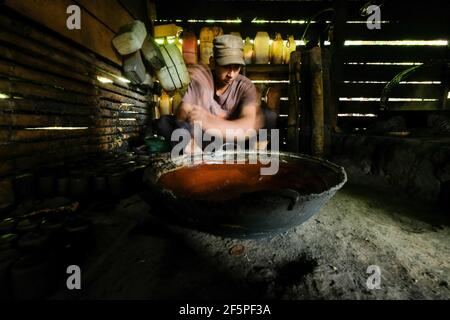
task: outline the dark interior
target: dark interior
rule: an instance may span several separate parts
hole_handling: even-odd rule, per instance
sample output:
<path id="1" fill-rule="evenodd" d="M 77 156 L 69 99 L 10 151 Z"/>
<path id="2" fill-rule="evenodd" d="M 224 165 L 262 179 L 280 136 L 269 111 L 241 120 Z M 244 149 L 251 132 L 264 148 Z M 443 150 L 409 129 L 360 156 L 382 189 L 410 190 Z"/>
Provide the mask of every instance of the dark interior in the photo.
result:
<path id="1" fill-rule="evenodd" d="M 44 299 L 53 300 L 138 299 L 162 300 L 181 299 L 272 299 L 276 300 L 329 299 L 415 299 L 446 300 L 450 298 L 450 103 L 449 8 L 447 2 L 433 0 L 412 2 L 343 0 L 291 1 L 226 1 L 74 0 L 36 1 L 0 0 L 0 300 Z M 126 60 L 111 43 L 113 38 L 134 19 L 143 22 L 151 37 L 158 26 L 173 24 L 183 29 L 177 38 L 167 37 L 168 42 L 186 39 L 189 33 L 199 37 L 203 27 L 221 27 L 224 34 L 239 33 L 243 40 L 255 38 L 257 31 L 266 31 L 273 41 L 278 32 L 286 42 L 292 34 L 297 43 L 289 63 L 248 64 L 240 71 L 254 83 L 262 97 L 261 105 L 274 111 L 280 136 L 280 151 L 308 155 L 344 167 L 349 181 L 310 219 L 286 232 L 269 238 L 244 240 L 217 236 L 162 221 L 157 216 L 172 214 L 164 204 L 147 200 L 148 185 L 143 180 L 145 170 L 160 156 L 167 153 L 166 145 L 156 138 L 156 125 L 166 99 L 174 104 L 181 91 L 165 92 L 150 66 L 144 65 L 152 81 L 137 83 L 125 73 Z M 332 176 L 298 164 L 291 168 L 283 164 L 279 175 L 261 180 L 245 165 L 225 171 L 211 165 L 193 167 L 167 175 L 162 183 L 186 196 L 231 201 L 244 192 L 294 187 L 305 194 L 322 192 L 337 182 Z M 66 282 L 70 265 L 81 267 L 83 290 L 68 289 Z M 379 266 L 383 275 L 379 290 L 367 285 L 370 265 Z M 81 29 L 68 28 L 68 6 L 75 5 L 81 14 Z M 378 6 L 382 16 L 378 26 L 369 23 L 371 15 L 364 10 L 371 5 Z"/>

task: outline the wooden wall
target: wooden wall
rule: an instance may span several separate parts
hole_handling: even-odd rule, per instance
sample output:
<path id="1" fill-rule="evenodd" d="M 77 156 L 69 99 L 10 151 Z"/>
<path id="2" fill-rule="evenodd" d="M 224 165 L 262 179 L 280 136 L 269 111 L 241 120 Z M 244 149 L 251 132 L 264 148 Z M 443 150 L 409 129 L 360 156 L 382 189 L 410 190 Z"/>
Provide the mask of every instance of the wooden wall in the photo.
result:
<path id="1" fill-rule="evenodd" d="M 77 45 L 78 40 L 70 41 L 41 25 L 2 6 L 0 17 L 0 92 L 3 96 L 0 100 L 0 177 L 15 175 L 43 166 L 84 159 L 96 154 L 117 150 L 126 140 L 138 137 L 150 119 L 150 104 L 145 93 L 119 80 L 121 72 L 112 59 L 108 61 Z M 113 83 L 103 83 L 98 80 L 98 76 L 110 79 Z M 41 1 L 25 1 L 34 4 Z M 89 1 L 85 2 L 86 7 L 90 7 Z"/>
<path id="2" fill-rule="evenodd" d="M 396 63 L 413 62 L 422 63 L 435 59 L 449 59 L 449 46 L 413 46 L 366 45 L 362 46 L 344 46 L 343 53 L 341 80 L 339 84 L 338 125 L 351 133 L 357 128 L 364 129 L 378 118 L 364 115 L 380 115 L 380 106 L 379 99 L 383 88 L 393 77 L 410 66 Z M 156 7 L 158 19 L 156 24 L 163 24 L 172 22 L 198 34 L 203 26 L 212 24 L 187 21 L 211 19 L 220 20 L 241 18 L 242 23 L 213 23 L 222 27 L 225 33 L 240 32 L 242 37 L 254 38 L 257 31 L 267 31 L 273 39 L 277 31 L 286 40 L 292 34 L 298 41 L 305 30 L 305 24 L 279 22 L 289 20 L 307 20 L 319 11 L 333 6 L 333 1 L 202 1 L 195 4 L 186 2 L 175 5 L 170 1 L 158 3 Z M 366 21 L 359 13 L 360 8 L 368 1 L 347 1 L 346 22 L 344 28 L 345 40 L 449 40 L 450 23 L 442 1 L 431 0 L 411 3 L 400 3 L 396 1 L 387 1 L 381 8 L 381 21 L 390 21 L 381 25 L 381 30 L 369 30 L 366 25 Z M 411 83 L 402 84 L 393 90 L 391 97 L 397 98 L 436 99 L 435 101 L 389 101 L 390 110 L 387 115 L 403 115 L 411 125 L 426 125 L 426 114 L 431 111 L 448 112 L 450 107 L 447 99 L 449 68 L 442 67 L 417 72 L 406 80 Z M 287 68 L 268 66 L 265 72 L 251 72 L 251 70 L 262 70 L 252 66 L 247 74 L 253 80 L 273 79 L 288 80 Z M 272 21 L 272 23 L 252 23 L 253 18 Z M 282 113 L 287 114 L 287 101 L 282 101 Z M 308 35 L 316 32 L 316 25 L 312 24 Z M 288 84 L 281 84 L 285 98 Z M 325 14 L 326 20 L 332 20 L 333 14 Z M 282 117 L 282 123 L 287 122 Z"/>

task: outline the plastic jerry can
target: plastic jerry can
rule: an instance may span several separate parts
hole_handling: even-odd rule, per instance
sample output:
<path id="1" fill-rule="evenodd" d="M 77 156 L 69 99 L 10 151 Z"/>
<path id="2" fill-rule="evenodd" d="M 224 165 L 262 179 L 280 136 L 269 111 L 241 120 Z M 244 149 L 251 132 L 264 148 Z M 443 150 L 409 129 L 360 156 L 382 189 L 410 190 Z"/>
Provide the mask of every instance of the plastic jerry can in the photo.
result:
<path id="1" fill-rule="evenodd" d="M 126 76 L 132 83 L 137 84 L 143 83 L 146 79 L 146 71 L 141 55 L 140 51 L 135 52 L 135 53 L 128 55 L 124 57 L 124 72 Z"/>
<path id="2" fill-rule="evenodd" d="M 182 44 L 177 36 L 174 41 L 174 43 L 177 47 L 179 50 L 181 54 L 182 52 Z"/>
<path id="3" fill-rule="evenodd" d="M 274 64 L 281 64 L 284 62 L 283 55 L 284 42 L 282 38 L 280 33 L 277 33 L 271 47 L 271 63 Z"/>
<path id="4" fill-rule="evenodd" d="M 157 38 L 176 36 L 181 32 L 183 31 L 183 28 L 175 25 L 176 24 L 166 24 L 164 25 L 160 25 L 154 26 L 154 37 Z"/>
<path id="5" fill-rule="evenodd" d="M 269 36 L 267 32 L 259 31 L 256 35 L 254 42 L 255 59 L 255 63 L 258 64 L 265 64 L 269 63 L 270 53 L 270 40 Z"/>
<path id="6" fill-rule="evenodd" d="M 161 46 L 161 52 L 163 56 L 165 62 L 165 66 L 156 72 L 157 77 L 163 89 L 167 92 L 172 91 L 176 89 L 180 89 L 186 86 L 190 83 L 190 77 L 185 63 L 181 54 L 176 45 L 172 43 L 173 44 L 165 44 Z"/>
<path id="7" fill-rule="evenodd" d="M 290 54 L 296 50 L 296 45 L 295 40 L 293 36 L 289 36 L 288 40 L 284 49 L 284 62 L 285 64 L 289 64 L 290 60 Z"/>
<path id="8" fill-rule="evenodd" d="M 163 115 L 168 115 L 172 114 L 172 100 L 170 96 L 165 92 L 163 91 L 160 98 L 159 109 L 160 107 L 160 114 Z"/>
<path id="9" fill-rule="evenodd" d="M 182 51 L 184 60 L 186 64 L 190 65 L 191 64 L 197 64 L 198 62 L 198 49 L 197 38 L 195 34 L 190 32 L 185 32 L 183 35 Z"/>
<path id="10" fill-rule="evenodd" d="M 251 42 L 249 37 L 247 37 L 245 41 L 244 47 L 243 52 L 244 50 L 244 60 L 245 64 L 250 64 L 252 63 L 253 53 L 254 55 L 253 45 Z"/>
<path id="11" fill-rule="evenodd" d="M 177 90 L 173 96 L 172 99 L 172 108 L 173 114 L 177 114 L 176 113 L 178 109 L 178 108 L 182 102 L 182 98 L 183 98 L 182 94 Z"/>
<path id="12" fill-rule="evenodd" d="M 163 57 L 159 46 L 151 36 L 147 36 L 142 46 L 141 52 L 142 52 L 143 57 L 153 70 L 157 71 L 158 70 L 165 66 L 164 58 Z"/>
<path id="13" fill-rule="evenodd" d="M 127 55 L 137 51 L 141 49 L 143 43 L 147 35 L 146 27 L 145 27 L 144 23 L 136 19 L 135 21 L 122 27 L 112 41 L 114 46 L 121 55 Z"/>

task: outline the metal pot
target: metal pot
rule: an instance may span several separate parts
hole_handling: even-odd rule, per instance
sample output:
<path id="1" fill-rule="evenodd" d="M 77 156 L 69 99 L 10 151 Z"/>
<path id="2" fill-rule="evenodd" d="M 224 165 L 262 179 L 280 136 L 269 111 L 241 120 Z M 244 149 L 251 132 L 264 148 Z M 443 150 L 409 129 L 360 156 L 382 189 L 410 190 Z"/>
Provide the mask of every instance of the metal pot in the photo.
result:
<path id="1" fill-rule="evenodd" d="M 305 222 L 323 206 L 347 181 L 347 176 L 343 168 L 327 161 L 303 155 L 281 152 L 269 152 L 268 156 L 278 157 L 280 171 L 270 178 L 272 186 L 255 184 L 252 190 L 242 192 L 226 200 L 217 200 L 205 194 L 201 196 L 190 196 L 173 188 L 169 189 L 161 183 L 166 174 L 176 173 L 181 174 L 179 170 L 188 168 L 200 170 L 199 175 L 211 164 L 223 166 L 223 170 L 236 170 L 236 164 L 225 164 L 225 162 L 243 156 L 247 164 L 261 160 L 261 153 L 249 151 L 226 151 L 219 154 L 209 154 L 197 155 L 192 159 L 190 155 L 180 156 L 172 159 L 168 156 L 156 158 L 144 172 L 144 181 L 148 188 L 141 196 L 155 208 L 155 204 L 160 206 L 159 210 L 153 210 L 152 214 L 158 216 L 167 222 L 193 228 L 219 235 L 240 238 L 256 238 L 272 236 L 290 229 Z M 178 175 L 177 180 L 171 178 L 171 181 L 183 181 Z M 259 177 L 249 177 L 255 181 L 259 181 Z M 191 177 L 187 177 L 184 182 L 192 181 Z M 228 180 L 228 176 L 225 171 L 224 179 Z M 289 170 L 296 176 L 292 176 Z M 293 181 L 291 185 L 287 181 Z"/>

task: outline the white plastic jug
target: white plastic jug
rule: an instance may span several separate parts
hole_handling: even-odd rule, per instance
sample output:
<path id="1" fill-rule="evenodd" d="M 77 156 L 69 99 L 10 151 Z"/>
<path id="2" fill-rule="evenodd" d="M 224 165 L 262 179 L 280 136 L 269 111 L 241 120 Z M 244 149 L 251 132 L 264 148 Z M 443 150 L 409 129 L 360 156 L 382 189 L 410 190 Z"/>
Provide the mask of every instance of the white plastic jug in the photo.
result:
<path id="1" fill-rule="evenodd" d="M 267 32 L 259 31 L 256 35 L 254 42 L 255 58 L 255 63 L 258 64 L 265 64 L 269 63 L 270 51 L 270 38 Z"/>
<path id="2" fill-rule="evenodd" d="M 121 55 L 127 55 L 135 52 L 141 49 L 143 43 L 147 35 L 146 27 L 145 27 L 144 23 L 136 19 L 135 21 L 122 27 L 112 41 L 114 46 Z"/>
<path id="3" fill-rule="evenodd" d="M 165 66 L 156 72 L 157 77 L 163 89 L 168 92 L 172 91 L 176 89 L 180 89 L 186 86 L 190 83 L 190 77 L 186 65 L 180 52 L 176 45 L 172 43 L 173 44 L 165 44 L 160 47 L 163 58 L 164 58 Z"/>
<path id="4" fill-rule="evenodd" d="M 282 64 L 284 60 L 283 54 L 284 42 L 282 38 L 280 33 L 277 33 L 271 47 L 271 63 L 274 64 Z"/>
<path id="5" fill-rule="evenodd" d="M 163 57 L 159 46 L 150 35 L 148 36 L 147 36 L 142 46 L 142 47 L 141 51 L 144 58 L 153 70 L 160 70 L 165 65 Z"/>

